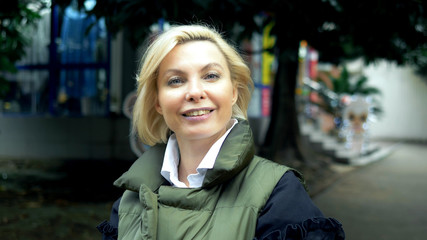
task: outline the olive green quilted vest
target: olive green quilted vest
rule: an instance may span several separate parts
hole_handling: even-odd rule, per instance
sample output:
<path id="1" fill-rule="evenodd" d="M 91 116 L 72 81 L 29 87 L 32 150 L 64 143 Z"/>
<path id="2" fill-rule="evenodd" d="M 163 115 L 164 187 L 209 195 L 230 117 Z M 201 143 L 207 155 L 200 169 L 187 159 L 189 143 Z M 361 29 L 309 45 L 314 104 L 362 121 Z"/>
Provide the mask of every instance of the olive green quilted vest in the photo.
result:
<path id="1" fill-rule="evenodd" d="M 161 240 L 182 239 L 228 239 L 233 240 L 242 239 L 246 240 L 254 238 L 257 219 L 275 186 L 282 176 L 289 168 L 255 156 L 252 135 L 247 121 L 239 120 L 239 124 L 234 127 L 224 142 L 216 161 L 213 169 L 208 171 L 201 188 L 181 188 L 171 187 L 160 174 L 165 147 L 165 145 L 158 145 L 152 148 L 133 164 L 131 168 L 116 181 L 115 185 L 126 189 L 122 197 L 119 208 L 119 239 L 157 239 Z"/>

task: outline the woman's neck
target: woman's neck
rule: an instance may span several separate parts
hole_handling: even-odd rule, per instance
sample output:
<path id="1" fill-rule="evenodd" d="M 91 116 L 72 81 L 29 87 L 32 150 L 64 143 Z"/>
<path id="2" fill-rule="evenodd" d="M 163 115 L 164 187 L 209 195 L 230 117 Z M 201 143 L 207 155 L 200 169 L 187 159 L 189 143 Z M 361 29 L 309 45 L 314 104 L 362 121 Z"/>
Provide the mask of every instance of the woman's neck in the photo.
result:
<path id="1" fill-rule="evenodd" d="M 188 186 L 188 181 L 187 179 L 188 175 L 197 173 L 197 168 L 212 146 L 225 132 L 214 138 L 210 139 L 196 140 L 183 140 L 177 137 L 178 147 L 179 145 L 180 159 L 178 169 L 178 179 L 184 183 Z"/>

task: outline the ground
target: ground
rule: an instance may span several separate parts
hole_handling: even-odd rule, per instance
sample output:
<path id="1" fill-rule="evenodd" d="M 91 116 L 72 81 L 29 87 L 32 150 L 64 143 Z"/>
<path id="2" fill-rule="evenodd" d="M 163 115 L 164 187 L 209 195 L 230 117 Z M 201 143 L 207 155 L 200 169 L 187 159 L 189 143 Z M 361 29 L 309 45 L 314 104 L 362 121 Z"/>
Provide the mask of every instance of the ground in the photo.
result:
<path id="1" fill-rule="evenodd" d="M 113 187 L 112 183 L 128 166 L 130 162 L 101 161 L 73 160 L 60 161 L 56 160 L 34 160 L 0 159 L 0 231 L 2 240 L 10 240 L 23 239 L 27 240 L 46 239 L 101 239 L 101 235 L 95 227 L 104 220 L 108 219 L 112 203 L 120 194 L 120 190 Z"/>
<path id="2" fill-rule="evenodd" d="M 314 202 L 322 210 L 325 215 L 338 219 L 343 225 L 347 239 L 368 240 L 415 240 L 426 239 L 427 233 L 427 183 L 427 142 L 411 142 L 407 141 L 394 145 L 386 156 L 348 173 L 314 198 Z"/>
<path id="3" fill-rule="evenodd" d="M 111 206 L 115 199 L 120 196 L 121 190 L 112 186 L 112 182 L 130 166 L 131 162 L 126 162 L 115 160 L 96 161 L 84 160 L 33 160 L 11 159 L 0 159 L 0 231 L 2 240 L 68 239 L 102 239 L 96 228 L 98 224 L 109 218 Z M 335 180 L 336 174 L 329 168 L 327 163 L 317 164 L 311 166 L 295 161 L 290 161 L 286 164 L 291 165 L 299 170 L 305 175 L 310 195 L 315 195 Z"/>

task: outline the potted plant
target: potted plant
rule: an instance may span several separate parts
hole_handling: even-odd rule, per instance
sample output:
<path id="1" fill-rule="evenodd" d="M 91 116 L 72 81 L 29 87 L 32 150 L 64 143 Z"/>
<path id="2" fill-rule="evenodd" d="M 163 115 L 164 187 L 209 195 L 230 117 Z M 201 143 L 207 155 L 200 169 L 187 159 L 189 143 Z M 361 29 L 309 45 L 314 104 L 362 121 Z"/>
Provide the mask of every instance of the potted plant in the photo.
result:
<path id="1" fill-rule="evenodd" d="M 365 75 L 360 75 L 352 78 L 346 67 L 343 67 L 340 75 L 336 78 L 330 77 L 333 87 L 333 91 L 339 96 L 340 100 L 336 121 L 336 132 L 339 140 L 345 143 L 347 149 L 351 149 L 358 153 L 362 154 L 366 152 L 369 138 L 368 133 L 370 120 L 374 119 L 382 114 L 382 109 L 377 99 L 372 96 L 382 94 L 378 88 L 367 86 L 368 79 Z"/>

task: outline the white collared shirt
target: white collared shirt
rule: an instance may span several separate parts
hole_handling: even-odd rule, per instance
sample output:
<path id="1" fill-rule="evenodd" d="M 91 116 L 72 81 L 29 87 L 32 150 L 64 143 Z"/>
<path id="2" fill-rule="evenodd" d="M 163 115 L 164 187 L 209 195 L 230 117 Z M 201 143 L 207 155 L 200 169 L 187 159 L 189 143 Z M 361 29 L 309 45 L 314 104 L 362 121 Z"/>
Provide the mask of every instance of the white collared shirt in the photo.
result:
<path id="1" fill-rule="evenodd" d="M 231 130 L 238 122 L 236 119 L 231 119 L 229 123 L 229 127 L 231 125 L 222 137 L 217 140 L 211 147 L 205 156 L 200 163 L 196 170 L 197 170 L 197 174 L 190 174 L 187 178 L 189 183 L 189 187 L 182 182 L 178 180 L 178 168 L 180 156 L 179 151 L 178 145 L 175 134 L 172 134 L 169 138 L 166 148 L 162 167 L 161 171 L 161 175 L 166 179 L 174 186 L 180 188 L 194 188 L 201 187 L 206 174 L 207 170 L 212 169 L 215 163 L 217 156 L 224 141 L 227 136 Z"/>

